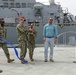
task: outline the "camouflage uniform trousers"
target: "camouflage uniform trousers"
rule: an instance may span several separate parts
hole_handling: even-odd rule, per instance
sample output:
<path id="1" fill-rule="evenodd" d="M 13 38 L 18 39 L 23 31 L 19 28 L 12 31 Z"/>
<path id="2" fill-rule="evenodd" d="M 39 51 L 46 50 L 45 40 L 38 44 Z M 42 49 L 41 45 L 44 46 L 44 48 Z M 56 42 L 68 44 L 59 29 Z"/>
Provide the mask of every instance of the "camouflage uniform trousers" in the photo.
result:
<path id="1" fill-rule="evenodd" d="M 30 59 L 34 58 L 33 57 L 35 45 L 35 42 L 31 43 L 32 42 L 28 42 L 28 43 L 29 55 Z"/>
<path id="2" fill-rule="evenodd" d="M 21 50 L 20 54 L 20 58 L 23 59 L 25 58 L 27 51 L 27 41 L 19 41 L 19 46 Z"/>
<path id="3" fill-rule="evenodd" d="M 9 57 L 10 56 L 9 51 L 7 47 L 6 43 L 0 43 L 0 47 L 2 47 L 2 49 L 3 49 L 6 56 L 7 57 Z"/>

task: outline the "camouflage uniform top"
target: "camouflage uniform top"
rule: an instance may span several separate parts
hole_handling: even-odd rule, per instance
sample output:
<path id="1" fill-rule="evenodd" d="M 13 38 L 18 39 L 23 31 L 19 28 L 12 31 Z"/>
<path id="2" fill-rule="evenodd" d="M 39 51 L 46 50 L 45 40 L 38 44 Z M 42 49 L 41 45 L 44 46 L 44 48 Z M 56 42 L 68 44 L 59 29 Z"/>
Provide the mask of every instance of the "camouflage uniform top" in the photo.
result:
<path id="1" fill-rule="evenodd" d="M 16 28 L 17 30 L 18 37 L 18 41 L 27 41 L 26 32 L 27 32 L 27 28 L 25 26 L 18 24 Z"/>
<path id="2" fill-rule="evenodd" d="M 35 38 L 37 37 L 37 31 L 34 29 L 31 31 L 28 30 L 27 37 L 28 37 L 28 41 L 32 42 L 31 43 L 35 42 Z M 31 35 L 31 33 L 32 33 L 32 34 Z"/>
<path id="3" fill-rule="evenodd" d="M 3 27 L 0 25 L 0 38 L 6 39 L 6 34 L 7 30 Z M 5 43 L 2 41 L 0 41 L 0 43 Z"/>

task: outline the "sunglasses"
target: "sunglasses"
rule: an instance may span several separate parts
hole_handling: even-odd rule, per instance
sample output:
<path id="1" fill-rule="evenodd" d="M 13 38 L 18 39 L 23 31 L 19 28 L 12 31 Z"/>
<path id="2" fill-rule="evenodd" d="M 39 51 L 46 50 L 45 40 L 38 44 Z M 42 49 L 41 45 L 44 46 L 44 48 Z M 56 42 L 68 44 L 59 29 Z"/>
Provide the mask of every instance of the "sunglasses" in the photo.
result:
<path id="1" fill-rule="evenodd" d="M 24 21 L 26 21 L 25 19 Z"/>
<path id="2" fill-rule="evenodd" d="M 22 18 L 21 20 L 26 21 L 26 20 Z"/>

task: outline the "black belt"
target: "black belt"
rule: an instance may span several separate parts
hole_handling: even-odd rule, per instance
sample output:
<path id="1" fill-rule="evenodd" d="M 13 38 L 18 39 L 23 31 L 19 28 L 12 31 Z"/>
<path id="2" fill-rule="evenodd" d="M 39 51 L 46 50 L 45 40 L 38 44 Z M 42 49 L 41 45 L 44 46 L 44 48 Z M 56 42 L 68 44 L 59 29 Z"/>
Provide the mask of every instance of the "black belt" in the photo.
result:
<path id="1" fill-rule="evenodd" d="M 53 38 L 55 36 L 50 37 L 46 36 L 46 38 Z"/>

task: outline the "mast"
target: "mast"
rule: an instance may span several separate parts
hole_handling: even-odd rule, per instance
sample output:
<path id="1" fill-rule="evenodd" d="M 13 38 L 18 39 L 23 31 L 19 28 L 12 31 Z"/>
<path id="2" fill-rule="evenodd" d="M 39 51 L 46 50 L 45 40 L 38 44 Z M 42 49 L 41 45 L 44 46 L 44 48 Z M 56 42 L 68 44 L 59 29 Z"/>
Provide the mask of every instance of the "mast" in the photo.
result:
<path id="1" fill-rule="evenodd" d="M 50 5 L 53 4 L 55 4 L 55 0 L 49 0 Z"/>

